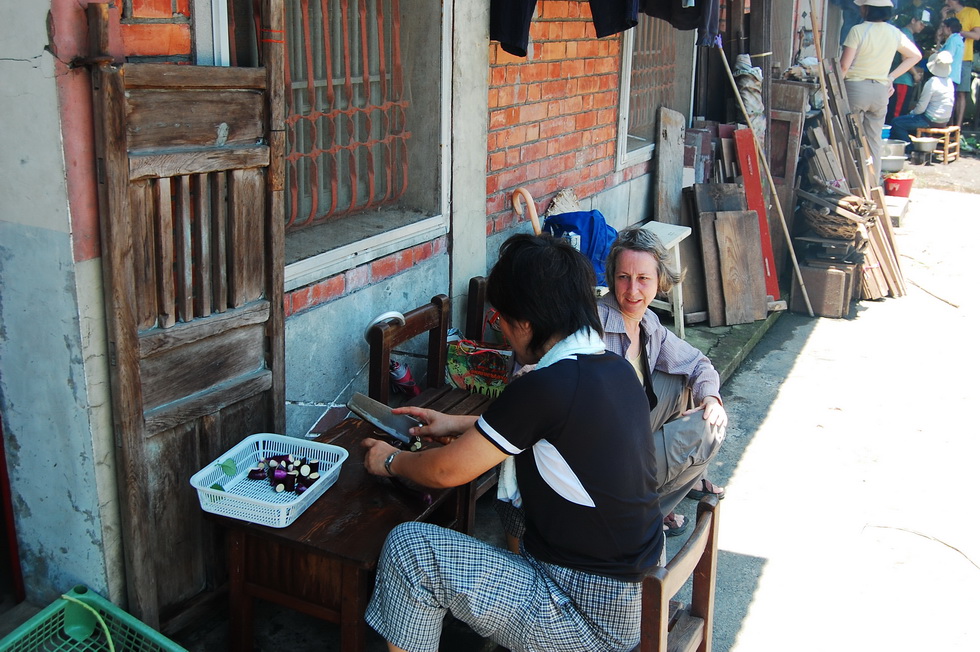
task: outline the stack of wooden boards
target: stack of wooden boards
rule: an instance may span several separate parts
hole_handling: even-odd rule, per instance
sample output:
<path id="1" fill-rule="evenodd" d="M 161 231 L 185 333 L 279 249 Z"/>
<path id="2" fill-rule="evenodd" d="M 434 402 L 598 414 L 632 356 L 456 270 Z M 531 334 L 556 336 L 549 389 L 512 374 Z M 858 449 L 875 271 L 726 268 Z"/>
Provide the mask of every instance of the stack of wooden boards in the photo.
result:
<path id="1" fill-rule="evenodd" d="M 769 203 L 753 134 L 747 127 L 700 120 L 695 120 L 691 128 L 685 130 L 683 115 L 662 107 L 655 154 L 657 171 L 655 214 L 658 221 L 692 227 L 692 236 L 680 244 L 686 275 L 683 287 L 686 323 L 708 322 L 712 326 L 743 324 L 766 318 L 768 310 L 785 309 L 785 302 L 780 301 L 777 260 L 770 232 Z"/>
<path id="2" fill-rule="evenodd" d="M 770 263 L 763 250 L 763 235 L 760 225 L 760 214 L 754 210 L 749 210 L 745 189 L 736 183 L 694 184 L 691 192 L 693 221 L 700 248 L 707 321 L 710 326 L 733 325 L 764 319 L 767 315 L 769 301 L 766 284 L 766 272 Z M 765 241 L 772 256 L 767 231 Z M 778 299 L 778 288 L 773 299 Z"/>
<path id="3" fill-rule="evenodd" d="M 806 130 L 808 144 L 803 147 L 803 156 L 807 159 L 809 190 L 797 189 L 797 196 L 809 230 L 796 239 L 798 246 L 807 252 L 801 263 L 801 271 L 815 313 L 823 316 L 838 317 L 847 315 L 850 299 L 876 299 L 905 296 L 906 289 L 884 193 L 871 165 L 865 135 L 850 109 L 843 86 L 839 65 L 836 60 L 824 60 L 825 105 L 821 114 Z M 790 309 L 799 310 L 799 304 L 791 298 Z"/>

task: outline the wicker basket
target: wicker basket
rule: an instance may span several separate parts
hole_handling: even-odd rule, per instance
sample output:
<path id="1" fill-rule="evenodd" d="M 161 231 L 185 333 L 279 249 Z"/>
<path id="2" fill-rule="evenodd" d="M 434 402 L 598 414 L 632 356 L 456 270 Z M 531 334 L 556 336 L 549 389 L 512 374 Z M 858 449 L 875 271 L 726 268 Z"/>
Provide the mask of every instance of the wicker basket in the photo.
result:
<path id="1" fill-rule="evenodd" d="M 867 221 L 863 217 L 857 220 L 836 213 L 825 207 L 815 207 L 807 203 L 802 203 L 801 210 L 807 224 L 818 236 L 831 239 L 851 240 L 857 235 L 859 226 Z"/>

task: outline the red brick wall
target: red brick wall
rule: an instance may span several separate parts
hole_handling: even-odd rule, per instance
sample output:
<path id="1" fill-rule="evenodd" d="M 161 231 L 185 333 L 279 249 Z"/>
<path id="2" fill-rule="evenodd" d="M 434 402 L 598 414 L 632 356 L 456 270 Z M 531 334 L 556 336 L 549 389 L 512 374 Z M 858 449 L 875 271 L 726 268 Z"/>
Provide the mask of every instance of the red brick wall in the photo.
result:
<path id="1" fill-rule="evenodd" d="M 124 49 L 129 60 L 151 58 L 179 62 L 192 62 L 190 7 L 190 0 L 133 0 L 124 4 L 121 26 Z"/>
<path id="2" fill-rule="evenodd" d="M 539 214 L 545 211 L 552 197 L 561 189 L 572 188 L 579 199 L 584 199 L 651 170 L 649 162 L 616 172 L 616 150 L 622 34 L 597 40 L 588 3 L 577 0 L 539 0 L 531 26 L 527 59 L 505 53 L 496 42 L 491 42 L 490 65 L 487 202 L 488 234 L 505 230 L 521 219 L 512 211 L 510 199 L 514 189 L 523 185 L 533 195 Z"/>
<path id="3" fill-rule="evenodd" d="M 424 261 L 447 252 L 447 237 L 443 236 L 433 241 L 424 243 L 402 250 L 310 285 L 288 292 L 284 298 L 284 309 L 286 317 L 353 293 L 358 290 L 405 271 Z"/>

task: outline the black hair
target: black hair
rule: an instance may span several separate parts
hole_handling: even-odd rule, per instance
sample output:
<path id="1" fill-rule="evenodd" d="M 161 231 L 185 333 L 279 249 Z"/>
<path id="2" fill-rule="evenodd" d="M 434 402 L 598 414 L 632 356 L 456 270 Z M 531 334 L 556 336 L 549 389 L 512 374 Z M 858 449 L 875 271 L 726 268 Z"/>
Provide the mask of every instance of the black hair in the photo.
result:
<path id="1" fill-rule="evenodd" d="M 864 17 L 865 21 L 870 22 L 887 22 L 893 15 L 893 7 L 881 7 L 877 6 L 863 5 L 865 10 Z"/>
<path id="2" fill-rule="evenodd" d="M 561 339 L 586 327 L 602 333 L 595 300 L 595 273 L 591 262 L 565 240 L 546 235 L 517 234 L 507 239 L 501 247 L 499 259 L 490 272 L 487 285 L 487 300 L 506 320 L 530 322 L 532 334 L 528 347 L 533 354 L 541 355 L 545 344 L 555 336 Z"/>
<path id="3" fill-rule="evenodd" d="M 950 29 L 953 34 L 962 32 L 962 25 L 960 20 L 954 16 L 947 18 L 942 22 Z"/>

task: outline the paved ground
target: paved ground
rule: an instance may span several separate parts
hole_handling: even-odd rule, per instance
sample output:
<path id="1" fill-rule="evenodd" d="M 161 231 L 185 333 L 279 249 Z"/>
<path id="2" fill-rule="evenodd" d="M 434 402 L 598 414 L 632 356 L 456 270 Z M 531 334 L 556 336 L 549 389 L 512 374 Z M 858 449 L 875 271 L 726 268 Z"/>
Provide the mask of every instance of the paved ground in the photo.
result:
<path id="1" fill-rule="evenodd" d="M 768 650 L 976 650 L 980 636 L 980 533 L 975 508 L 976 485 L 972 470 L 980 453 L 975 420 L 977 349 L 970 334 L 980 311 L 973 262 L 980 229 L 976 195 L 937 191 L 922 184 L 913 190 L 910 212 L 897 237 L 909 291 L 905 298 L 858 303 L 848 320 L 813 319 L 791 313 L 781 317 L 723 389 L 733 424 L 713 477 L 728 486 L 721 521 L 715 650 L 741 652 Z"/>
<path id="2" fill-rule="evenodd" d="M 916 176 L 915 188 L 928 188 L 969 193 L 980 193 L 980 157 L 972 155 L 965 155 L 960 159 L 947 165 L 938 164 L 926 165 L 916 165 L 906 164 L 906 170 L 911 170 Z"/>

